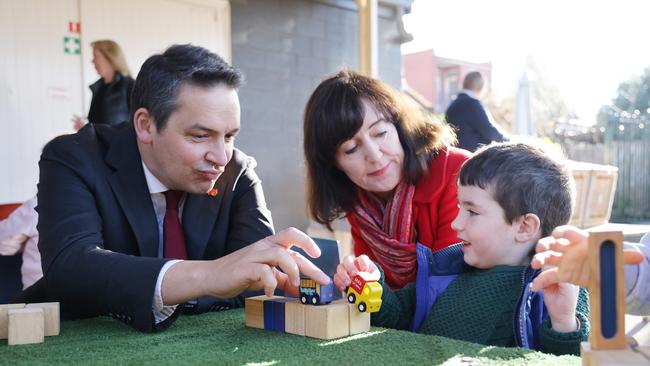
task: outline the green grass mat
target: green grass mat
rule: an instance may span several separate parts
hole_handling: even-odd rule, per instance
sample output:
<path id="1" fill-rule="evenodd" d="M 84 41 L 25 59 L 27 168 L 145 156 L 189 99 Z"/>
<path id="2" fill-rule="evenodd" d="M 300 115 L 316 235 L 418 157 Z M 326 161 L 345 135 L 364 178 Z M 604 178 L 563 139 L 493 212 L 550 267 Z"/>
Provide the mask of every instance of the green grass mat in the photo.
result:
<path id="1" fill-rule="evenodd" d="M 168 330 L 162 333 L 146 334 L 138 332 L 114 320 L 104 317 L 86 320 L 61 322 L 61 335 L 45 338 L 44 344 L 15 346 L 7 346 L 7 340 L 0 340 L 0 365 L 43 365 L 72 364 L 108 365 L 129 364 L 134 365 L 199 364 L 238 365 L 247 364 L 266 365 L 303 364 L 378 365 L 424 364 L 431 365 L 441 364 L 457 356 L 468 356 L 474 358 L 483 365 L 580 365 L 580 358 L 571 356 L 560 357 L 521 349 L 490 347 L 439 337 L 422 335 L 382 328 L 372 328 L 369 333 L 328 341 L 266 331 L 244 327 L 244 309 L 192 316 L 183 316 Z"/>

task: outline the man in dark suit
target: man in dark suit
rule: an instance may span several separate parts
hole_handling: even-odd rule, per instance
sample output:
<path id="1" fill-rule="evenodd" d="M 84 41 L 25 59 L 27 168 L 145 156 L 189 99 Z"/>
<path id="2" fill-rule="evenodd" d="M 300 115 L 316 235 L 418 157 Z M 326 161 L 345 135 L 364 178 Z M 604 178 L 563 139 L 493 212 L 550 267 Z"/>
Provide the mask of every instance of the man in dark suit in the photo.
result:
<path id="1" fill-rule="evenodd" d="M 474 152 L 481 145 L 489 144 L 494 141 L 499 142 L 508 140 L 507 136 L 493 120 L 485 107 L 478 99 L 484 86 L 484 80 L 482 76 L 479 72 L 470 72 L 465 77 L 463 83 L 463 89 L 449 106 L 446 111 L 446 120 L 455 128 L 458 139 L 458 147 Z"/>
<path id="2" fill-rule="evenodd" d="M 234 148 L 234 140 L 240 128 L 240 110 L 237 91 L 242 79 L 240 72 L 206 49 L 189 45 L 175 45 L 161 54 L 152 56 L 143 64 L 132 93 L 132 122 L 118 127 L 89 124 L 76 134 L 56 138 L 45 147 L 41 158 L 38 200 L 40 242 L 45 278 L 23 293 L 23 300 L 32 301 L 36 299 L 60 301 L 62 314 L 69 317 L 111 316 L 144 331 L 164 330 L 175 320 L 183 307 L 199 307 L 199 311 L 237 306 L 242 300 L 231 299 L 244 291 L 264 289 L 268 295 L 277 287 L 296 294 L 300 271 L 325 285 L 330 280 L 306 259 L 290 249 L 292 245 L 301 246 L 309 255 L 318 256 L 320 251 L 313 241 L 297 229 L 287 229 L 274 235 L 270 213 L 266 206 L 261 183 L 254 170 L 255 160 Z"/>

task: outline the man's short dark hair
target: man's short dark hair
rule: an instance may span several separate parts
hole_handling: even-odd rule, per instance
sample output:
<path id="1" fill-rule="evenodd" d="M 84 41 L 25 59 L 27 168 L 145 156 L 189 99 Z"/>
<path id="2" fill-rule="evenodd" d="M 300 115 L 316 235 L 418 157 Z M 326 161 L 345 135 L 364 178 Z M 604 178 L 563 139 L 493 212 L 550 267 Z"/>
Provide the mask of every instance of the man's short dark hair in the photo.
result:
<path id="1" fill-rule="evenodd" d="M 243 74 L 237 69 L 230 65 L 219 56 L 202 47 L 187 44 L 170 46 L 164 53 L 151 56 L 143 64 L 137 77 L 131 96 L 131 109 L 130 114 L 132 118 L 136 110 L 140 108 L 146 108 L 153 117 L 158 131 L 163 130 L 170 115 L 178 108 L 177 99 L 179 88 L 185 84 L 207 87 L 223 84 L 236 90 L 243 82 Z"/>
<path id="2" fill-rule="evenodd" d="M 529 213 L 537 215 L 541 222 L 541 237 L 548 236 L 555 227 L 569 223 L 572 212 L 574 192 L 572 179 L 563 156 L 556 157 L 551 153 L 540 147 L 524 143 L 500 143 L 486 146 L 476 152 L 474 156 L 465 162 L 459 173 L 459 184 L 463 186 L 477 186 L 490 192 L 492 196 L 504 210 L 506 222 L 512 223 L 519 217 Z"/>

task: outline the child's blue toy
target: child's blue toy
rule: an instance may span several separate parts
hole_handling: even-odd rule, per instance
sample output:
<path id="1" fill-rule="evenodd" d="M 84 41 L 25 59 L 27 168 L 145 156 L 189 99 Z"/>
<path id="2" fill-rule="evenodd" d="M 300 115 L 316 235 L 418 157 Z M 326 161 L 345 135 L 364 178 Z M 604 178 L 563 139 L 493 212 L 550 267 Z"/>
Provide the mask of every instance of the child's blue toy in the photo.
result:
<path id="1" fill-rule="evenodd" d="M 312 305 L 326 304 L 338 299 L 342 298 L 341 292 L 335 287 L 333 279 L 337 267 L 339 263 L 339 252 L 338 241 L 334 240 L 318 238 L 312 238 L 321 250 L 321 256 L 318 258 L 312 258 L 307 255 L 299 248 L 294 248 L 295 251 L 300 253 L 322 270 L 326 274 L 330 277 L 330 284 L 323 286 L 319 285 L 313 280 L 309 278 L 301 276 L 299 291 L 299 295 L 300 301 L 304 304 L 314 304 Z"/>
<path id="2" fill-rule="evenodd" d="M 300 303 L 316 305 L 329 303 L 332 301 L 341 297 L 340 292 L 334 286 L 333 280 L 327 285 L 322 286 L 309 278 L 301 278 L 299 290 Z"/>

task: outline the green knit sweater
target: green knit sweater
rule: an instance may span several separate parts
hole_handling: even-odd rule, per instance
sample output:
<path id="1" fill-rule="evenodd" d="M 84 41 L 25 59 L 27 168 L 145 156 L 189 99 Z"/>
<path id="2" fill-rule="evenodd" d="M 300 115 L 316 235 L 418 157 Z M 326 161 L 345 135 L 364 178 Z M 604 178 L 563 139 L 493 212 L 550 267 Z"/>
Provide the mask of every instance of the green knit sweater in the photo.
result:
<path id="1" fill-rule="evenodd" d="M 482 344 L 508 347 L 516 346 L 514 332 L 514 320 L 515 308 L 521 294 L 523 273 L 527 266 L 508 266 L 502 265 L 486 270 L 475 270 L 459 275 L 438 299 L 427 316 L 418 332 L 463 340 Z M 410 329 L 416 306 L 416 290 L 414 284 L 410 284 L 400 290 L 392 291 L 383 283 L 382 308 L 371 316 L 373 325 L 406 330 Z M 544 352 L 558 354 L 580 354 L 580 342 L 587 339 L 589 328 L 588 292 L 581 289 L 576 312 L 580 325 L 580 329 L 570 333 L 557 333 L 551 327 L 550 318 L 544 322 L 540 331 Z"/>

